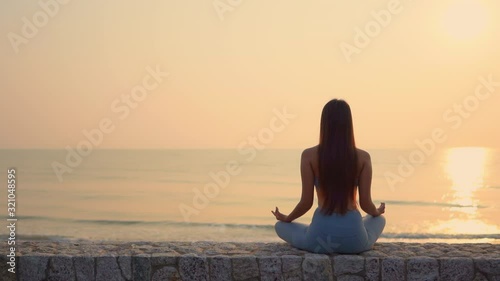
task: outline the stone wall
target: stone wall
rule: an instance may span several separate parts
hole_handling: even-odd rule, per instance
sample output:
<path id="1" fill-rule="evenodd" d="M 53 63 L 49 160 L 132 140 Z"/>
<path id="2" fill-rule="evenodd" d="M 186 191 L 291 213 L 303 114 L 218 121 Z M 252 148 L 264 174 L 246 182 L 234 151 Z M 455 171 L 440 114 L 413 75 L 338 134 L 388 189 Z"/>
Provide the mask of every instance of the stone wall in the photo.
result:
<path id="1" fill-rule="evenodd" d="M 347 281 L 376 280 L 461 280 L 500 280 L 500 244 L 427 244 L 377 243 L 373 250 L 357 255 L 330 255 L 312 254 L 292 248 L 283 243 L 164 242 L 160 243 L 150 242 L 61 242 L 17 241 L 16 275 L 8 272 L 6 252 L 2 252 L 1 280 L 103 280 L 107 281 L 118 280 L 261 280 L 339 280 Z"/>

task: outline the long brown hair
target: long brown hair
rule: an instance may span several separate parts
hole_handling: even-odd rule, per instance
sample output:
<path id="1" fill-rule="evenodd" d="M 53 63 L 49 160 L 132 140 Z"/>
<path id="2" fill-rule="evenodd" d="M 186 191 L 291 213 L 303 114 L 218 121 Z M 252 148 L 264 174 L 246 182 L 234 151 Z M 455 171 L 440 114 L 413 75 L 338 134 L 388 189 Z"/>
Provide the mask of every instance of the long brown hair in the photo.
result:
<path id="1" fill-rule="evenodd" d="M 336 211 L 343 215 L 347 212 L 349 201 L 355 200 L 355 196 L 357 172 L 357 153 L 355 143 L 351 110 L 348 104 L 343 100 L 333 99 L 326 104 L 323 109 L 321 119 L 320 138 L 318 151 L 319 155 L 319 187 L 324 196 L 324 201 L 322 205 L 322 212 L 328 215 L 332 214 Z"/>

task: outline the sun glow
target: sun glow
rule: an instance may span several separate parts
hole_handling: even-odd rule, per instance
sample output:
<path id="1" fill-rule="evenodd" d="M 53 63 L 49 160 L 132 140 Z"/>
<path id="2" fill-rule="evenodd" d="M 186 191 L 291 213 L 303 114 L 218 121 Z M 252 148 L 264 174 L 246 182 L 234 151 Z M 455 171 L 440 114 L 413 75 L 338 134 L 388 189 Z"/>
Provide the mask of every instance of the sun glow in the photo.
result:
<path id="1" fill-rule="evenodd" d="M 443 222 L 433 227 L 431 227 L 431 231 L 445 233 L 457 234 L 461 235 L 488 234 L 496 234 L 500 232 L 500 230 L 497 226 L 488 224 L 480 220 L 476 219 L 451 219 L 451 220 Z"/>
<path id="2" fill-rule="evenodd" d="M 464 148 L 458 148 L 450 149 L 448 153 L 446 170 L 448 175 L 452 182 L 452 199 L 450 203 L 460 206 L 455 208 L 451 211 L 459 211 L 472 215 L 476 212 L 478 203 L 474 196 L 474 192 L 478 189 L 483 186 L 484 170 L 486 162 L 487 151 L 485 148 L 473 147 L 466 147 Z"/>
<path id="3" fill-rule="evenodd" d="M 487 148 L 475 147 L 451 148 L 447 154 L 445 170 L 452 182 L 451 191 L 446 197 L 452 197 L 448 202 L 456 207 L 450 207 L 451 214 L 449 220 L 441 222 L 430 228 L 434 231 L 457 234 L 473 234 L 500 233 L 498 226 L 488 224 L 482 221 L 478 213 L 478 209 L 480 206 L 479 201 L 475 195 L 476 191 L 484 186 L 485 168 L 489 156 Z"/>
<path id="4" fill-rule="evenodd" d="M 488 18 L 487 10 L 484 6 L 481 1 L 473 0 L 461 0 L 457 1 L 452 1 L 452 3 L 445 13 L 442 24 L 445 30 L 451 35 L 456 38 L 463 39 L 467 39 L 476 37 L 484 31 L 487 24 Z"/>

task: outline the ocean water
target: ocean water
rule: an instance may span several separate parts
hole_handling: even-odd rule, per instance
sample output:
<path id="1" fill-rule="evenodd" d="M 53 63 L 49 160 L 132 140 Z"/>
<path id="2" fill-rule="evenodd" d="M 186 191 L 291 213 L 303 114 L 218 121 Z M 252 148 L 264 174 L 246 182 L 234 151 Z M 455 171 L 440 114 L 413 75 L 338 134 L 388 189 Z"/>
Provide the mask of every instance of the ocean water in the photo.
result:
<path id="1" fill-rule="evenodd" d="M 289 213 L 299 200 L 301 190 L 299 168 L 301 150 L 268 150 L 240 153 L 236 150 L 95 150 L 80 159 L 69 158 L 66 150 L 0 150 L 0 163 L 3 186 L 0 193 L 1 210 L 0 215 L 7 226 L 7 169 L 15 167 L 17 183 L 16 190 L 17 239 L 78 240 L 185 241 L 211 240 L 218 241 L 279 241 L 274 232 L 275 219 L 271 211 L 277 205 L 283 213 Z M 500 243 L 500 151 L 483 148 L 454 148 L 426 153 L 415 150 L 368 150 L 372 156 L 373 172 L 372 196 L 375 203 L 385 202 L 387 224 L 380 241 L 469 243 L 474 242 Z M 296 221 L 309 224 L 316 202 L 312 210 Z M 1 227 L 0 236 L 7 239 L 7 227 Z M 59 177 L 53 167 L 54 163 L 59 163 Z"/>

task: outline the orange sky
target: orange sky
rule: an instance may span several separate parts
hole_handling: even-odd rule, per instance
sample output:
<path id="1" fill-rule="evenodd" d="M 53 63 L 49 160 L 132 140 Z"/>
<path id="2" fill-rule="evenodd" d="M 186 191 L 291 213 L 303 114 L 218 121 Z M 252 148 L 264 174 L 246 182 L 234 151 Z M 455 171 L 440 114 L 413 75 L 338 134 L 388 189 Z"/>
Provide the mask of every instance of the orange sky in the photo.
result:
<path id="1" fill-rule="evenodd" d="M 330 98 L 344 98 L 351 104 L 358 146 L 369 148 L 413 148 L 415 141 L 431 137 L 435 128 L 442 129 L 447 138 L 441 146 L 484 146 L 500 148 L 499 112 L 500 90 L 500 2 L 466 0 L 448 1 L 333 1 L 299 2 L 252 0 L 230 7 L 228 0 L 204 1 L 67 1 L 46 0 L 42 1 L 1 1 L 0 6 L 0 32 L 4 39 L 0 41 L 0 112 L 1 148 L 55 148 L 74 147 L 87 137 L 81 131 L 98 130 L 101 122 L 112 128 L 94 146 L 102 148 L 236 148 L 251 137 L 265 134 L 276 114 L 273 109 L 282 111 L 284 106 L 293 116 L 264 145 L 271 148 L 300 148 L 317 144 L 321 108 Z M 130 100 L 131 92 L 137 95 L 148 86 L 142 100 Z M 151 72 L 158 68 L 170 76 L 155 77 Z M 481 83 L 480 76 L 495 82 Z"/>

